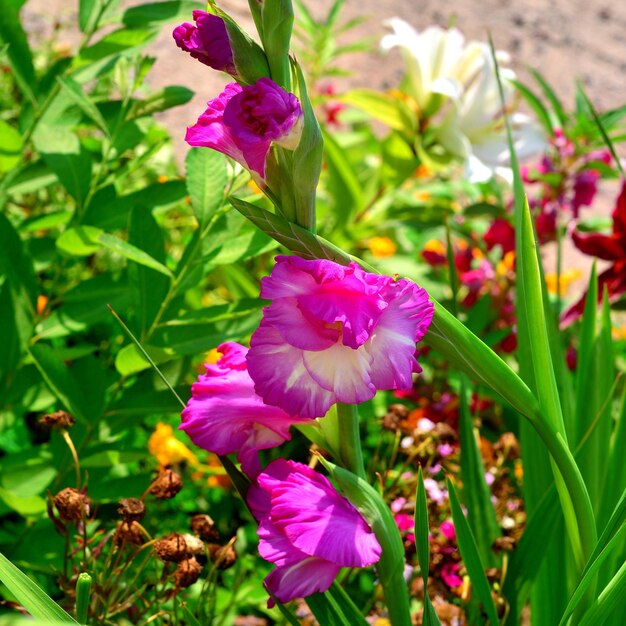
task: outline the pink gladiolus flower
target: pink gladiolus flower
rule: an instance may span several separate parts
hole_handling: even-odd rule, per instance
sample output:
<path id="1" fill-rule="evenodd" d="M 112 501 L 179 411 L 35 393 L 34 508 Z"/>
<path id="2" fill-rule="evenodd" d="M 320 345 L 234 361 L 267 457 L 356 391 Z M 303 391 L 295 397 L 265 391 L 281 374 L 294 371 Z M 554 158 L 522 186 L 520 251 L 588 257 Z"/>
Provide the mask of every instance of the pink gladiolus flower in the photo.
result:
<path id="1" fill-rule="evenodd" d="M 215 364 L 205 364 L 206 371 L 192 386 L 192 395 L 182 413 L 182 423 L 179 428 L 187 433 L 196 445 L 211 452 L 222 455 L 237 452 L 244 472 L 250 476 L 256 475 L 260 469 L 257 451 L 278 446 L 291 438 L 289 429 L 292 424 L 304 422 L 309 420 L 289 416 L 281 409 L 265 404 L 254 390 L 254 384 L 246 368 L 246 348 L 234 342 L 220 344 L 218 350 L 223 356 Z"/>
<path id="2" fill-rule="evenodd" d="M 294 95 L 284 90 L 270 79 L 265 77 L 257 81 L 254 85 L 242 86 L 236 83 L 229 83 L 218 97 L 208 102 L 208 108 L 198 119 L 197 123 L 187 129 L 185 140 L 192 146 L 208 147 L 223 153 L 232 158 L 248 169 L 265 179 L 266 158 L 273 142 L 292 151 L 297 147 L 303 127 L 303 113 L 299 102 Z"/>
<path id="3" fill-rule="evenodd" d="M 345 266 L 326 260 L 306 260 L 296 257 L 279 256 L 271 275 L 261 280 L 261 297 L 272 300 L 271 305 L 264 309 L 264 318 L 252 337 L 247 362 L 257 392 L 266 402 L 280 407 L 290 414 L 305 417 L 321 417 L 336 402 L 360 403 L 372 398 L 378 389 L 411 389 L 412 373 L 421 371 L 415 356 L 415 343 L 423 337 L 432 319 L 434 308 L 425 290 L 405 279 L 395 281 L 389 277 L 364 272 L 355 262 Z"/>
<path id="4" fill-rule="evenodd" d="M 232 75 L 236 75 L 236 69 L 234 63 L 232 50 L 226 27 L 222 18 L 201 10 L 194 10 L 192 14 L 196 25 L 191 24 L 186 22 L 176 27 L 173 32 L 173 37 L 178 47 L 187 52 L 194 58 L 216 70 L 226 72 Z"/>
<path id="5" fill-rule="evenodd" d="M 338 493 L 326 478 L 305 465 L 278 458 L 257 476 L 257 484 L 250 488 L 247 496 L 248 504 L 258 521 L 259 549 L 261 556 L 277 566 L 265 579 L 266 587 L 282 602 L 327 590 L 342 567 L 365 567 L 377 562 L 380 558 L 381 548 L 375 536 L 357 509 L 345 498 Z M 267 606 L 273 606 L 274 602 L 271 598 Z"/>

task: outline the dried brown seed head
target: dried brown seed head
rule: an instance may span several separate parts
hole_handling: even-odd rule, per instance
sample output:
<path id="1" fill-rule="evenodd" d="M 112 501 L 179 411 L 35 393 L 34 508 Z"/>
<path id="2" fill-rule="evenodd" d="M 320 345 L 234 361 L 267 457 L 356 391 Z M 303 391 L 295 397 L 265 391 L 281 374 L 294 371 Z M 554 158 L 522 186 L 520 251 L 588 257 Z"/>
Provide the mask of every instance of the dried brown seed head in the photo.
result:
<path id="1" fill-rule="evenodd" d="M 211 561 L 213 562 L 218 569 L 222 570 L 227 569 L 233 566 L 237 559 L 237 553 L 232 543 L 223 546 L 216 544 L 208 544 L 207 547 Z"/>
<path id="2" fill-rule="evenodd" d="M 514 550 L 516 546 L 517 542 L 513 537 L 503 536 L 495 539 L 491 548 L 497 553 L 505 551 L 506 552 L 510 552 Z"/>
<path id="3" fill-rule="evenodd" d="M 174 498 L 183 487 L 183 483 L 180 475 L 170 469 L 161 469 L 157 477 L 154 479 L 149 488 L 149 492 L 159 499 L 169 499 Z"/>
<path id="4" fill-rule="evenodd" d="M 202 567 L 194 557 L 190 557 L 179 562 L 177 568 L 174 573 L 174 580 L 177 588 L 182 588 L 189 587 L 197 581 L 201 573 Z"/>
<path id="5" fill-rule="evenodd" d="M 162 561 L 171 562 L 180 562 L 188 557 L 188 548 L 184 537 L 177 533 L 170 533 L 154 543 L 154 550 L 157 555 Z"/>
<path id="6" fill-rule="evenodd" d="M 117 522 L 116 531 L 114 538 L 114 543 L 119 547 L 125 544 L 142 545 L 145 541 L 144 533 L 139 523 L 134 521 L 129 522 L 123 521 Z"/>
<path id="7" fill-rule="evenodd" d="M 187 554 L 190 555 L 204 554 L 205 548 L 204 542 L 200 539 L 186 532 L 183 536 L 187 547 Z"/>
<path id="8" fill-rule="evenodd" d="M 383 427 L 386 429 L 394 432 L 400 428 L 401 422 L 407 419 L 409 412 L 408 408 L 401 404 L 397 403 L 389 406 L 387 412 L 383 418 Z"/>
<path id="9" fill-rule="evenodd" d="M 142 500 L 135 498 L 125 498 L 119 501 L 118 513 L 123 517 L 124 521 L 128 522 L 135 521 L 139 521 L 145 515 L 145 506 Z"/>
<path id="10" fill-rule="evenodd" d="M 52 413 L 43 415 L 39 420 L 41 424 L 49 428 L 59 429 L 69 429 L 75 422 L 74 418 L 67 412 L 63 410 L 59 410 Z"/>
<path id="11" fill-rule="evenodd" d="M 190 523 L 190 527 L 193 533 L 202 539 L 208 542 L 214 542 L 219 538 L 219 534 L 215 526 L 214 520 L 208 515 L 204 514 L 199 514 L 192 517 Z"/>
<path id="12" fill-rule="evenodd" d="M 86 518 L 89 514 L 90 510 L 89 505 L 90 501 L 86 494 L 73 488 L 67 487 L 54 496 L 54 504 L 57 509 L 62 520 L 78 522 Z"/>

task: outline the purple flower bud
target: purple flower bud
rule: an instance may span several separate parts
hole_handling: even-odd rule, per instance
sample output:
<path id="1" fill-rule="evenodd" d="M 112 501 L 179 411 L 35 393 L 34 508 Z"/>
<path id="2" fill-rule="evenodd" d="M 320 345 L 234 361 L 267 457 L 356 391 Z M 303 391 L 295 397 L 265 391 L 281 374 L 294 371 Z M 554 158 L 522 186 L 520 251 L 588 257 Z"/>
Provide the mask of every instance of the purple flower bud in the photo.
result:
<path id="1" fill-rule="evenodd" d="M 214 69 L 226 72 L 234 76 L 236 72 L 232 50 L 226 27 L 222 18 L 201 10 L 194 10 L 192 15 L 196 25 L 185 22 L 174 29 L 173 36 L 178 47 L 187 52 L 194 58 Z"/>

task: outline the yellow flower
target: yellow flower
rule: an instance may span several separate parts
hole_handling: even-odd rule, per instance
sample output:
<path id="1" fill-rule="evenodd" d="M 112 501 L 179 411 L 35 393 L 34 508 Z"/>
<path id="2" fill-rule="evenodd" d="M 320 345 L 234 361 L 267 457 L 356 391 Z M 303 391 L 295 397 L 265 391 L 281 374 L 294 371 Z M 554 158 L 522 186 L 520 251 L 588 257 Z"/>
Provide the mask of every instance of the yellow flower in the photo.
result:
<path id="1" fill-rule="evenodd" d="M 376 236 L 369 239 L 368 244 L 370 250 L 373 256 L 377 258 L 383 258 L 391 256 L 396 252 L 397 248 L 394 242 L 389 238 Z"/>
<path id="2" fill-rule="evenodd" d="M 501 261 L 497 262 L 496 271 L 499 276 L 504 277 L 515 270 L 515 251 L 508 251 L 504 256 Z"/>
<path id="3" fill-rule="evenodd" d="M 621 326 L 619 327 L 613 327 L 612 330 L 612 335 L 615 340 L 626 340 L 626 326 Z"/>
<path id="4" fill-rule="evenodd" d="M 198 460 L 191 450 L 174 436 L 172 427 L 166 424 L 158 423 L 155 430 L 148 440 L 148 450 L 157 460 L 161 466 L 165 466 L 177 464 L 186 461 L 194 465 L 198 465 Z"/>
<path id="5" fill-rule="evenodd" d="M 560 289 L 557 290 L 557 275 L 554 273 L 547 273 L 545 276 L 546 284 L 548 292 L 552 295 L 557 295 L 557 292 L 560 292 L 561 296 L 565 295 L 571 284 L 582 277 L 582 271 L 578 269 L 570 269 L 572 270 L 567 270 L 560 275 Z"/>

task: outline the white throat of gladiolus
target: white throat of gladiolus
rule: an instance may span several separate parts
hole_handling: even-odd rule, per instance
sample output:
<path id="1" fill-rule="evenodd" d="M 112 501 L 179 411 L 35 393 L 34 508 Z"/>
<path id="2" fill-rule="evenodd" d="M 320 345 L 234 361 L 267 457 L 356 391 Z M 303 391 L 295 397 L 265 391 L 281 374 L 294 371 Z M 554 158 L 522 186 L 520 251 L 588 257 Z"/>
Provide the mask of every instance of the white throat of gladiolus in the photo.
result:
<path id="1" fill-rule="evenodd" d="M 275 143 L 281 147 L 292 151 L 297 148 L 301 138 L 304 125 L 304 119 L 302 115 L 300 115 L 288 134 L 275 141 Z"/>

